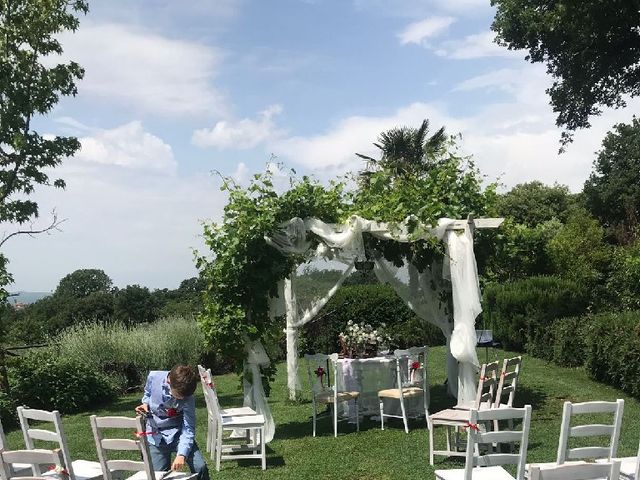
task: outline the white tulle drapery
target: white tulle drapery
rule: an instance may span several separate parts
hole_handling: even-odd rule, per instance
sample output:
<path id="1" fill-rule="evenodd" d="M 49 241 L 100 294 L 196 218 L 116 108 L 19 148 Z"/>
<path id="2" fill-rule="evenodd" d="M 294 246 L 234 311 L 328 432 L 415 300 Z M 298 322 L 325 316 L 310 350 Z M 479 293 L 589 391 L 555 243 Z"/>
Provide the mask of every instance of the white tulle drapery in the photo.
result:
<path id="1" fill-rule="evenodd" d="M 275 423 L 269 406 L 267 400 L 262 381 L 260 368 L 264 368 L 270 366 L 270 360 L 261 342 L 257 341 L 251 342 L 247 340 L 245 346 L 247 358 L 244 365 L 243 385 L 244 397 L 244 405 L 252 408 L 258 413 L 264 416 L 265 422 L 265 443 L 269 442 L 273 439 L 275 432 Z"/>
<path id="2" fill-rule="evenodd" d="M 265 240 L 284 254 L 306 255 L 308 259 L 338 260 L 348 266 L 342 275 L 324 289 L 317 289 L 313 298 L 308 300 L 302 308 L 297 297 L 295 273 L 279 285 L 280 296 L 272 300 L 271 315 L 286 314 L 288 385 L 292 398 L 300 388 L 298 376 L 298 329 L 313 319 L 353 270 L 355 261 L 366 259 L 362 234 L 366 232 L 380 239 L 410 242 L 434 237 L 445 242 L 446 253 L 443 263 L 437 262 L 421 272 L 408 261 L 399 268 L 381 258 L 375 259 L 375 272 L 379 280 L 390 284 L 411 309 L 424 321 L 438 326 L 444 332 L 450 354 L 447 365 L 449 391 L 461 402 L 473 400 L 475 396 L 475 374 L 479 366 L 476 354 L 475 318 L 481 312 L 477 270 L 473 248 L 473 239 L 468 224 L 442 218 L 435 228 L 420 226 L 409 235 L 408 223 L 417 221 L 409 217 L 403 224 L 393 227 L 354 216 L 343 225 L 332 225 L 313 218 L 304 219 L 296 218 L 283 225 L 280 231 Z M 453 297 L 453 326 L 442 295 L 450 290 Z M 308 232 L 313 233 L 319 246 L 312 252 Z M 450 286 L 444 284 L 443 279 L 450 280 Z"/>

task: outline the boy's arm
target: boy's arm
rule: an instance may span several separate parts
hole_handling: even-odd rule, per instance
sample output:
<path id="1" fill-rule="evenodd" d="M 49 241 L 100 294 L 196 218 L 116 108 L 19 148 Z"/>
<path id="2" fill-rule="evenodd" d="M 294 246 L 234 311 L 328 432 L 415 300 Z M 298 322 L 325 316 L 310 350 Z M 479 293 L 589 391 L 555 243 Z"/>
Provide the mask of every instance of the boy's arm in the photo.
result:
<path id="1" fill-rule="evenodd" d="M 195 416 L 195 400 L 193 395 L 183 400 L 185 401 L 182 413 L 183 413 L 183 425 L 177 449 L 177 455 L 182 455 L 186 458 L 189 454 L 194 443 L 196 419 Z"/>
<path id="2" fill-rule="evenodd" d="M 145 385 L 144 392 L 143 396 L 141 400 L 141 404 L 135 408 L 136 413 L 140 414 L 144 414 L 149 411 L 149 407 L 148 407 L 151 395 L 151 387 L 152 381 L 151 374 L 149 374 Z"/>

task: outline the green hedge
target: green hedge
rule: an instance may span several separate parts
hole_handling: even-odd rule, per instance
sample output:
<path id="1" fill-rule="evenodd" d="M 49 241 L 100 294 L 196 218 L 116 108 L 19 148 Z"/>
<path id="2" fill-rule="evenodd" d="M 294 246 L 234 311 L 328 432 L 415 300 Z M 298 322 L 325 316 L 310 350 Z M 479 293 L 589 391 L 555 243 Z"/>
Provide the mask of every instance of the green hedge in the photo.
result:
<path id="1" fill-rule="evenodd" d="M 552 359 L 556 364 L 566 367 L 579 367 L 584 365 L 586 358 L 586 336 L 588 335 L 591 322 L 591 316 L 584 316 L 580 317 L 571 317 L 556 320 L 551 328 L 551 332 L 553 340 L 552 344 L 553 348 Z"/>
<path id="2" fill-rule="evenodd" d="M 503 344 L 506 349 L 527 352 L 535 356 L 548 359 L 553 358 L 552 337 L 551 327 L 554 321 L 559 318 L 579 315 L 585 312 L 589 303 L 587 291 L 574 281 L 551 276 L 534 277 L 503 284 L 490 284 L 485 288 L 483 306 L 483 324 L 493 329 L 495 339 Z"/>
<path id="3" fill-rule="evenodd" d="M 640 399 L 640 311 L 601 314 L 591 317 L 586 336 L 586 359 L 585 366 L 590 375 L 596 380 L 617 387 L 635 397 Z"/>
<path id="4" fill-rule="evenodd" d="M 356 323 L 366 322 L 377 328 L 382 322 L 387 325 L 386 331 L 392 338 L 392 347 L 401 348 L 420 345 L 442 345 L 446 342 L 440 329 L 430 324 L 424 324 L 406 305 L 390 286 L 382 284 L 343 286 L 324 307 L 315 320 L 307 324 L 303 329 L 300 351 L 324 353 L 339 351 L 338 334 L 345 329 L 347 322 L 351 320 Z"/>

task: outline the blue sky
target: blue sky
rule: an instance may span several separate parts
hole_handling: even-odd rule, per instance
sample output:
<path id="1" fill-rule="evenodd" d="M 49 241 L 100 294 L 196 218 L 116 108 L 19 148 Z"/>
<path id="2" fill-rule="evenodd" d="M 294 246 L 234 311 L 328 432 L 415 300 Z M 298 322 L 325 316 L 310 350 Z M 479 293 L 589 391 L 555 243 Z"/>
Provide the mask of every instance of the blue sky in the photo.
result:
<path id="1" fill-rule="evenodd" d="M 525 63 L 524 52 L 511 52 L 494 44 L 489 28 L 494 12 L 486 0 L 192 0 L 115 0 L 93 3 L 78 32 L 61 36 L 66 58 L 78 61 L 87 71 L 76 98 L 63 100 L 52 113 L 38 122 L 40 132 L 80 137 L 83 149 L 54 172 L 68 182 L 66 191 L 38 190 L 35 197 L 40 202 L 41 218 L 35 226 L 45 224 L 52 209 L 65 220 L 59 232 L 36 238 L 20 237 L 9 242 L 6 251 L 15 280 L 12 290 L 51 291 L 62 276 L 79 268 L 102 268 L 118 286 L 137 284 L 153 287 L 176 287 L 182 279 L 195 275 L 193 249 L 202 249 L 200 220 L 219 219 L 225 202 L 214 169 L 245 183 L 251 174 L 265 169 L 272 156 L 285 165 L 325 180 L 362 166 L 353 152 L 376 154 L 371 144 L 380 132 L 397 125 L 417 125 L 427 117 L 435 128 L 444 125 L 450 133 L 462 133 L 462 151 L 471 155 L 489 180 L 499 179 L 506 188 L 531 179 L 567 184 L 574 191 L 580 190 L 604 135 L 616 122 L 629 122 L 639 103 L 633 100 L 625 110 L 604 112 L 587 131 L 579 132 L 566 154 L 557 156 L 559 134 L 544 90 L 550 83 L 543 66 Z"/>

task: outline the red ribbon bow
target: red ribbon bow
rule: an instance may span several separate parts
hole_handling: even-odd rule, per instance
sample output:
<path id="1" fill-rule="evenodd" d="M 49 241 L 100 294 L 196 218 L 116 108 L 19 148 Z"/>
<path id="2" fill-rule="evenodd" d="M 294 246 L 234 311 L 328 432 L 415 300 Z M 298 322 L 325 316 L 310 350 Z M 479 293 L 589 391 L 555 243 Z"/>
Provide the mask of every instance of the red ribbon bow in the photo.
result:
<path id="1" fill-rule="evenodd" d="M 145 436 L 149 436 L 154 434 L 156 432 L 150 431 L 151 432 L 139 431 L 135 431 L 134 434 L 135 437 L 140 438 Z"/>
<path id="2" fill-rule="evenodd" d="M 477 424 L 472 424 L 474 423 L 467 422 L 464 426 L 465 429 L 470 428 L 473 430 L 477 431 L 475 432 L 480 432 L 480 430 Z"/>
<path id="3" fill-rule="evenodd" d="M 174 408 L 169 408 L 166 410 L 168 418 L 169 417 L 175 417 L 178 413 L 176 409 Z"/>
<path id="4" fill-rule="evenodd" d="M 421 368 L 420 362 L 416 361 L 414 361 L 411 365 L 411 370 L 417 370 Z"/>
<path id="5" fill-rule="evenodd" d="M 315 371 L 316 376 L 320 378 L 320 382 L 322 387 L 323 387 L 323 378 L 325 374 L 325 371 L 323 367 L 318 367 Z"/>
<path id="6" fill-rule="evenodd" d="M 54 472 L 68 477 L 69 476 L 69 472 L 66 469 L 61 466 L 57 465 L 51 465 L 48 469 L 48 471 L 54 471 Z"/>

